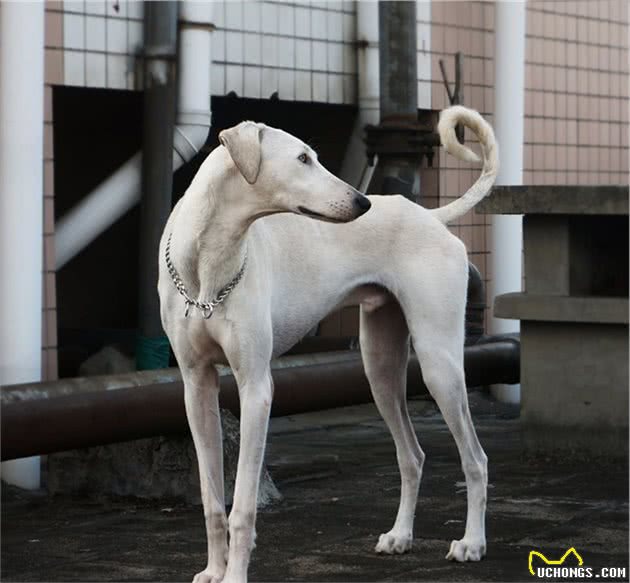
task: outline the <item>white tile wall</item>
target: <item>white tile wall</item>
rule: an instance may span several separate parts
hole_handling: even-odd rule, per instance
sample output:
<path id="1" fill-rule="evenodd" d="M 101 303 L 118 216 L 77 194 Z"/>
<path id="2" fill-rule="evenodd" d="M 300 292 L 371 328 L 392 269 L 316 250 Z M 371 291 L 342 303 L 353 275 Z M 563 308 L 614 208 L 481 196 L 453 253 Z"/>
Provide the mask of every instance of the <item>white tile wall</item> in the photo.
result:
<path id="1" fill-rule="evenodd" d="M 119 19 L 107 19 L 106 39 L 107 47 L 107 51 L 113 53 L 119 53 L 124 54 L 128 52 L 127 24 L 125 20 Z"/>
<path id="2" fill-rule="evenodd" d="M 261 34 L 244 33 L 244 63 L 261 65 Z M 216 60 L 216 56 L 214 54 L 212 58 Z"/>
<path id="3" fill-rule="evenodd" d="M 323 41 L 312 41 L 312 60 L 313 70 L 320 71 L 327 71 L 327 44 Z"/>
<path id="4" fill-rule="evenodd" d="M 261 98 L 261 71 L 260 67 L 244 67 L 244 96 L 251 98 Z"/>
<path id="5" fill-rule="evenodd" d="M 213 2 L 213 23 L 216 28 L 212 40 L 212 90 L 214 95 L 224 95 L 232 90 L 242 96 L 267 98 L 277 91 L 280 98 L 340 103 L 354 103 L 356 98 L 356 1 L 312 2 L 305 0 L 225 0 Z M 70 0 L 63 3 L 65 80 L 66 84 L 107 87 L 115 89 L 132 88 L 136 86 L 137 55 L 142 48 L 143 26 L 143 3 L 135 0 Z"/>
<path id="6" fill-rule="evenodd" d="M 319 102 L 328 102 L 327 79 L 327 75 L 324 73 L 313 73 L 312 77 L 313 87 L 313 100 Z"/>
<path id="7" fill-rule="evenodd" d="M 275 68 L 263 67 L 262 70 L 262 82 L 261 93 L 263 98 L 268 98 L 274 93 L 278 91 L 279 85 L 279 70 Z M 213 87 L 213 92 L 216 94 L 222 94 L 215 90 Z"/>
<path id="8" fill-rule="evenodd" d="M 127 75 L 128 69 L 127 65 L 128 57 L 124 55 L 107 55 L 107 87 L 114 89 L 127 89 Z"/>
<path id="9" fill-rule="evenodd" d="M 274 67 L 278 66 L 278 47 L 279 39 L 275 36 L 268 36 L 264 35 L 262 38 L 262 54 L 263 64 L 270 67 Z M 215 63 L 216 59 L 214 59 Z"/>
<path id="10" fill-rule="evenodd" d="M 327 46 L 328 57 L 327 68 L 329 71 L 336 72 L 343 72 L 343 46 L 338 43 L 328 43 Z"/>
<path id="11" fill-rule="evenodd" d="M 128 8 L 133 4 L 137 4 L 142 2 L 138 2 L 126 0 L 120 1 L 122 0 L 105 0 L 106 10 L 106 14 L 111 17 L 118 18 L 125 18 L 128 13 Z"/>
<path id="12" fill-rule="evenodd" d="M 311 68 L 311 42 L 307 40 L 297 39 L 296 41 L 295 50 L 296 48 L 295 55 L 296 59 L 295 64 L 296 68 L 301 69 L 307 69 L 307 70 Z"/>
<path id="13" fill-rule="evenodd" d="M 311 89 L 311 71 L 297 71 L 296 74 L 296 100 L 301 101 L 311 101 L 312 96 Z"/>
<path id="14" fill-rule="evenodd" d="M 102 87 L 106 86 L 106 55 L 103 53 L 86 53 L 86 85 L 89 87 Z"/>
<path id="15" fill-rule="evenodd" d="M 237 63 L 243 63 L 243 33 L 227 31 L 226 34 L 226 62 Z"/>
<path id="16" fill-rule="evenodd" d="M 311 10 L 310 21 L 311 19 L 311 34 L 312 38 L 321 39 L 327 39 L 327 15 L 326 11 L 320 10 Z"/>
<path id="17" fill-rule="evenodd" d="M 142 46 L 143 28 L 143 5 L 140 1 L 108 0 L 88 0 L 84 1 L 67 1 L 63 3 L 64 57 L 64 83 L 72 85 L 121 89 L 134 87 L 135 55 Z"/>
<path id="18" fill-rule="evenodd" d="M 226 65 L 226 93 L 231 91 L 235 91 L 239 95 L 243 96 L 243 67 L 239 65 Z"/>
<path id="19" fill-rule="evenodd" d="M 63 35 L 64 47 L 70 49 L 74 49 L 83 50 L 85 47 L 85 32 L 84 19 L 81 15 L 67 14 L 64 21 Z"/>
<path id="20" fill-rule="evenodd" d="M 295 39 L 290 37 L 280 37 L 278 40 L 278 63 L 280 67 L 291 69 L 295 68 Z"/>
<path id="21" fill-rule="evenodd" d="M 212 89 L 215 94 L 222 95 L 226 93 L 225 88 L 225 66 L 216 64 L 212 66 L 211 73 L 211 83 Z"/>
<path id="22" fill-rule="evenodd" d="M 243 7 L 244 3 L 239 1 L 227 1 L 225 4 L 225 28 L 233 30 L 243 30 Z"/>
<path id="23" fill-rule="evenodd" d="M 65 50 L 64 53 L 64 84 L 72 86 L 85 86 L 85 53 L 83 52 Z"/>
<path id="24" fill-rule="evenodd" d="M 278 83 L 278 93 L 280 99 L 289 100 L 295 100 L 295 71 L 291 70 L 279 69 L 278 72 L 279 76 Z"/>
<path id="25" fill-rule="evenodd" d="M 261 4 L 258 2 L 248 2 L 243 14 L 243 29 L 247 31 L 257 32 L 261 32 Z"/>
<path id="26" fill-rule="evenodd" d="M 279 20 L 278 25 L 280 33 L 291 36 L 295 34 L 295 8 L 292 6 L 281 6 L 279 12 Z"/>
<path id="27" fill-rule="evenodd" d="M 107 12 L 107 8 L 106 4 L 115 4 L 112 2 L 107 2 L 104 0 L 86 0 L 85 5 L 85 13 L 88 14 L 104 16 Z M 119 3 L 123 5 L 123 2 Z"/>
<path id="28" fill-rule="evenodd" d="M 328 74 L 328 101 L 331 103 L 343 103 L 344 100 L 343 77 L 342 75 L 338 75 Z"/>
<path id="29" fill-rule="evenodd" d="M 143 26 L 141 21 L 128 21 L 128 52 L 132 54 L 138 53 L 142 49 L 143 37 Z"/>
<path id="30" fill-rule="evenodd" d="M 106 47 L 105 37 L 106 39 L 106 19 L 101 17 L 87 16 L 85 20 L 86 40 L 86 49 L 92 51 L 105 51 Z"/>
<path id="31" fill-rule="evenodd" d="M 299 37 L 310 38 L 310 19 L 309 15 L 310 11 L 308 8 L 300 7 L 295 7 L 295 35 Z"/>

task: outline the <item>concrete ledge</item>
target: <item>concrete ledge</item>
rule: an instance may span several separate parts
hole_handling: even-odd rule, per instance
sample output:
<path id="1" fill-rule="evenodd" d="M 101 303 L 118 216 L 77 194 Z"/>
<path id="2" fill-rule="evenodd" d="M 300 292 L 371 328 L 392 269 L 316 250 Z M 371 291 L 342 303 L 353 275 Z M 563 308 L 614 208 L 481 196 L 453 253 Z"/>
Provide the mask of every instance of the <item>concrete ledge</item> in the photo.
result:
<path id="1" fill-rule="evenodd" d="M 491 194 L 476 206 L 476 211 L 483 214 L 551 214 L 594 215 L 628 215 L 629 211 L 628 194 L 628 186 L 568 186 L 528 185 L 526 186 L 495 186 Z"/>
<path id="2" fill-rule="evenodd" d="M 540 424 L 525 422 L 523 430 L 523 442 L 525 456 L 538 459 L 542 456 L 549 458 L 556 463 L 576 462 L 595 463 L 599 464 L 620 462 L 627 459 L 628 445 L 628 426 L 611 428 L 602 426 L 594 430 L 585 430 L 584 426 L 562 427 L 553 427 L 547 424 Z"/>
<path id="3" fill-rule="evenodd" d="M 628 324 L 629 320 L 628 313 L 628 298 L 559 296 L 549 295 L 539 295 L 524 293 L 511 293 L 495 297 L 494 314 L 501 318 L 537 321 L 587 323 L 620 324 Z"/>

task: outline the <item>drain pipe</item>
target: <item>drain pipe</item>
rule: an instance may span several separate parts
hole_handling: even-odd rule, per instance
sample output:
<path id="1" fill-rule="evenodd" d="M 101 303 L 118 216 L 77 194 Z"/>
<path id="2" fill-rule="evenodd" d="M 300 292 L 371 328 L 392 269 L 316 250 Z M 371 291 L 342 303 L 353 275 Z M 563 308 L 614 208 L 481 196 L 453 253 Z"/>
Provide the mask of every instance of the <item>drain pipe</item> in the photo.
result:
<path id="1" fill-rule="evenodd" d="M 180 53 L 177 125 L 175 129 L 172 169 L 176 170 L 195 155 L 205 143 L 210 126 L 211 33 L 214 27 L 211 23 L 213 2 L 180 1 Z M 141 154 L 138 152 L 88 195 L 56 224 L 55 233 L 56 257 L 56 269 L 61 268 L 92 241 L 139 202 L 141 189 Z"/>
<path id="2" fill-rule="evenodd" d="M 1 2 L 0 10 L 0 386 L 41 380 L 42 331 L 43 197 L 44 59 L 44 3 Z M 2 464 L 1 471 L 3 481 L 28 489 L 38 489 L 40 481 L 40 457 L 31 457 Z M 21 425 L 20 432 L 27 434 L 32 429 L 27 425 Z"/>
<path id="3" fill-rule="evenodd" d="M 518 0 L 511 2 L 496 2 L 495 7 L 495 133 L 501 148 L 501 167 L 496 181 L 496 185 L 521 185 L 523 165 L 525 51 L 526 0 Z M 522 215 L 494 215 L 492 219 L 491 242 L 491 255 L 493 278 L 491 282 L 490 297 L 494 299 L 498 295 L 522 290 Z M 520 402 L 520 385 L 493 385 L 491 389 L 492 394 L 501 401 L 516 403 Z M 517 333 L 521 326 L 518 320 L 497 319 L 493 314 L 488 325 L 492 334 Z"/>
<path id="4" fill-rule="evenodd" d="M 379 98 L 380 94 L 379 83 L 379 31 L 378 2 L 356 2 L 356 18 L 357 34 L 356 43 L 358 87 L 358 114 L 340 171 L 340 178 L 364 192 L 370 181 L 374 167 L 368 165 L 368 160 L 365 153 L 364 132 L 366 125 L 373 124 L 378 124 L 380 115 Z"/>
<path id="5" fill-rule="evenodd" d="M 158 251 L 161 234 L 172 207 L 172 158 L 173 128 L 175 120 L 177 32 L 177 3 L 173 1 L 159 2 L 152 1 L 144 3 L 144 89 L 142 167 L 142 196 L 140 212 L 139 288 L 139 308 L 138 335 L 136 345 L 136 369 L 141 370 L 167 368 L 169 358 L 169 344 L 161 325 L 159 302 L 155 287 L 158 276 Z"/>

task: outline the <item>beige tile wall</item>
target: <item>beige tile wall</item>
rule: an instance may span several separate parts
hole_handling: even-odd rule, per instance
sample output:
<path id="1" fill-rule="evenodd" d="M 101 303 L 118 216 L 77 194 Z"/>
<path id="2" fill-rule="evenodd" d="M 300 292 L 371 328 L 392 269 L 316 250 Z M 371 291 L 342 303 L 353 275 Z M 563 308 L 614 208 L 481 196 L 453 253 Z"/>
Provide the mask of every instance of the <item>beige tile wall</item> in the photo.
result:
<path id="1" fill-rule="evenodd" d="M 444 85 L 439 63 L 443 59 L 451 88 L 455 84 L 455 52 L 462 52 L 463 104 L 480 112 L 492 123 L 494 106 L 494 4 L 490 2 L 460 2 L 432 2 L 431 19 L 432 109 L 442 109 L 449 105 L 448 96 Z M 423 198 L 429 197 L 432 207 L 438 199 L 440 206 L 457 198 L 469 188 L 478 176 L 479 170 L 440 151 L 436 165 L 439 169 L 439 177 L 424 185 Z M 471 211 L 452 225 L 451 229 L 467 246 L 470 260 L 480 271 L 487 285 L 490 265 L 486 243 L 488 236 L 489 222 L 487 217 Z M 465 137 L 468 144 L 475 143 L 467 132 Z"/>
<path id="2" fill-rule="evenodd" d="M 628 184 L 628 104 L 628 3 L 624 0 L 573 1 L 527 0 L 524 176 L 524 184 Z M 442 85 L 439 59 L 444 58 L 451 84 L 454 77 L 453 53 L 460 51 L 464 54 L 464 104 L 482 112 L 492 124 L 494 105 L 494 2 L 432 2 L 432 108 L 440 109 L 448 105 L 446 92 Z M 479 268 L 487 284 L 492 276 L 487 245 L 489 238 L 489 223 L 487 218 L 472 211 L 451 228 L 468 246 L 470 260 Z M 443 154 L 439 162 L 438 200 L 442 206 L 465 191 L 477 177 L 477 171 Z M 429 191 L 431 206 L 434 202 L 435 191 Z"/>
<path id="3" fill-rule="evenodd" d="M 43 251 L 44 257 L 42 337 L 42 380 L 54 380 L 58 377 L 57 356 L 57 329 L 54 230 L 54 159 L 53 136 L 52 85 L 62 84 L 64 80 L 63 27 L 62 2 L 47 1 L 45 9 L 45 70 L 44 113 L 44 243 Z"/>
<path id="4" fill-rule="evenodd" d="M 596 1 L 528 1 L 527 17 L 524 182 L 530 184 L 628 184 L 628 4 L 626 0 L 600 0 Z"/>

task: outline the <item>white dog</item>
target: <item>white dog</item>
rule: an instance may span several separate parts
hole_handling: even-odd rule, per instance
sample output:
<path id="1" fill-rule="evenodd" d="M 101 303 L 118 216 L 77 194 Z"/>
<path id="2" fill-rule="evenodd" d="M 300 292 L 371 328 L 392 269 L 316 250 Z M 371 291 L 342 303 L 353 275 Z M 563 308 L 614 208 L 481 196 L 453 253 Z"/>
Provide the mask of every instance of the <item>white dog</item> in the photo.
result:
<path id="1" fill-rule="evenodd" d="M 407 412 L 405 389 L 410 336 L 422 369 L 423 378 L 449 426 L 459 450 L 468 490 L 468 511 L 464 537 L 452 542 L 447 559 L 479 561 L 485 553 L 485 515 L 488 459 L 477 439 L 469 412 L 463 368 L 464 324 L 468 267 L 465 247 L 444 225 L 468 211 L 489 192 L 499 167 L 493 129 L 475 112 L 457 105 L 442 112 L 438 130 L 445 149 L 460 159 L 481 162 L 477 155 L 457 142 L 453 128 L 460 122 L 472 129 L 480 141 L 483 159 L 482 175 L 464 196 L 440 209 L 427 210 L 400 196 L 365 196 L 324 169 L 313 150 L 294 136 L 259 123 L 245 122 L 220 133 L 221 145 L 208 156 L 167 222 L 159 250 L 160 275 L 158 283 L 162 320 L 183 375 L 187 414 L 197 453 L 208 544 L 208 566 L 194 577 L 194 583 L 246 582 L 249 559 L 255 542 L 256 501 L 273 391 L 270 360 L 286 351 L 332 310 L 341 306 L 361 304 L 360 341 L 362 356 L 374 399 L 394 438 L 401 478 L 401 501 L 393 528 L 378 539 L 377 553 L 404 553 L 412 547 L 414 515 L 424 459 Z M 230 364 L 238 385 L 241 404 L 241 439 L 233 506 L 228 521 L 224 504 L 221 426 L 219 416 L 217 363 Z"/>

